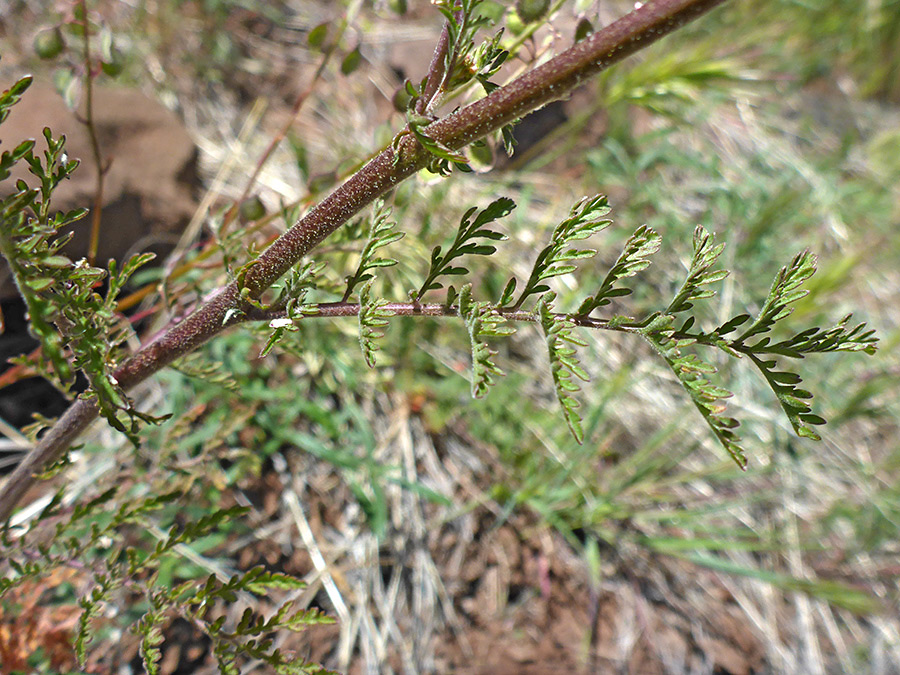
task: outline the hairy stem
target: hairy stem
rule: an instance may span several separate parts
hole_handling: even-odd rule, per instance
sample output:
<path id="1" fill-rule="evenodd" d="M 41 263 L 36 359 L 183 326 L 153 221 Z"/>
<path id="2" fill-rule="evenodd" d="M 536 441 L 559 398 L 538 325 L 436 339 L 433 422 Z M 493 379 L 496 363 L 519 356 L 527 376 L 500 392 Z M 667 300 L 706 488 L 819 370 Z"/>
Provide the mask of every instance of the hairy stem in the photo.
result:
<path id="1" fill-rule="evenodd" d="M 555 100 L 565 96 L 585 80 L 726 1 L 722 0 L 657 0 L 645 4 L 542 65 L 470 105 L 452 113 L 426 127 L 428 135 L 454 151 Z M 396 152 L 388 146 L 279 238 L 254 263 L 243 277 L 243 287 L 251 298 L 259 298 L 266 289 L 325 238 L 371 202 L 425 166 L 430 156 L 409 134 L 399 142 Z M 145 345 L 113 373 L 122 387 L 127 390 L 199 346 L 224 329 L 245 319 L 251 305 L 242 299 L 242 290 L 234 281 L 217 292 L 193 314 Z M 7 520 L 18 501 L 37 480 L 35 473 L 59 458 L 97 415 L 97 407 L 91 400 L 77 400 L 42 439 L 7 480 L 0 494 L 0 522 Z"/>
<path id="2" fill-rule="evenodd" d="M 396 302 L 380 304 L 379 308 L 390 312 L 395 316 L 460 317 L 459 306 L 436 303 Z M 358 316 L 360 309 L 359 303 L 341 302 L 318 304 L 304 308 L 303 320 L 321 318 L 332 318 Z M 582 327 L 632 333 L 637 332 L 639 324 L 623 322 L 612 323 L 606 319 L 572 315 L 563 313 L 553 313 L 560 318 L 568 318 L 576 325 Z M 533 323 L 539 322 L 540 318 L 534 311 L 497 307 L 496 313 L 509 321 Z M 246 318 L 253 321 L 268 321 L 285 317 L 286 313 L 282 310 L 268 312 L 253 308 L 247 313 Z"/>
<path id="3" fill-rule="evenodd" d="M 440 87 L 444 79 L 445 69 L 445 61 L 449 43 L 449 30 L 447 24 L 445 23 L 435 48 L 423 90 L 416 104 L 416 112 L 421 115 L 428 113 L 439 92 Z"/>

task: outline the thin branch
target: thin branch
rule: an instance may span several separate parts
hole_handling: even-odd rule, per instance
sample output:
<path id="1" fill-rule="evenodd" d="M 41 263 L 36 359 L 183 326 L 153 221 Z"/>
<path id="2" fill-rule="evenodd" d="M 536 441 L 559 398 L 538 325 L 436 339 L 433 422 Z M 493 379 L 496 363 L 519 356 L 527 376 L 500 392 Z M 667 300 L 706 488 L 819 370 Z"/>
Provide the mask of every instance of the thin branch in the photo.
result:
<path id="1" fill-rule="evenodd" d="M 99 146 L 93 114 L 93 66 L 90 54 L 90 29 L 87 4 L 86 0 L 82 0 L 79 4 L 82 12 L 83 42 L 83 54 L 85 73 L 85 117 L 83 121 L 88 133 L 96 171 L 95 191 L 94 189 L 91 229 L 87 259 L 90 264 L 94 264 L 98 252 L 103 204 L 104 179 L 109 167 L 109 163 L 104 163 Z"/>
<path id="2" fill-rule="evenodd" d="M 434 101 L 445 78 L 446 57 L 449 45 L 449 28 L 446 21 L 436 45 L 426 78 L 426 82 L 422 92 L 416 104 L 416 112 L 423 116 L 430 111 L 432 102 Z"/>
<path id="3" fill-rule="evenodd" d="M 228 327 L 235 325 L 250 306 L 242 296 L 242 291 L 255 299 L 313 248 L 372 201 L 426 166 L 430 156 L 409 134 L 399 141 L 396 152 L 388 146 L 275 242 L 248 269 L 240 289 L 235 281 L 221 289 L 193 314 L 148 343 L 117 369 L 113 375 L 124 389 L 131 388 Z M 427 135 L 451 149 L 458 149 L 551 102 L 564 96 L 588 78 L 721 4 L 726 0 L 659 0 L 646 4 L 521 77 L 427 127 Z M 97 407 L 92 401 L 79 399 L 67 410 L 7 480 L 0 494 L 0 523 L 8 519 L 18 501 L 36 481 L 35 473 L 58 458 L 97 416 Z"/>
<path id="4" fill-rule="evenodd" d="M 436 318 L 460 317 L 458 305 L 433 303 L 397 302 L 379 305 L 379 309 L 389 312 L 396 316 L 416 316 Z M 302 320 L 321 318 L 335 318 L 357 316 L 360 310 L 359 303 L 339 302 L 322 303 L 305 307 Z M 578 326 L 588 328 L 631 333 L 636 333 L 641 324 L 617 321 L 613 323 L 606 319 L 578 316 L 562 313 L 552 313 L 555 317 L 568 319 Z M 534 311 L 508 308 L 497 308 L 496 312 L 506 320 L 519 322 L 536 323 L 541 320 Z M 245 314 L 244 319 L 248 321 L 270 321 L 283 318 L 287 315 L 284 310 L 267 311 L 253 308 Z"/>
<path id="5" fill-rule="evenodd" d="M 328 64 L 335 53 L 342 37 L 359 8 L 360 4 L 358 1 L 354 6 L 348 9 L 340 23 L 337 34 L 325 50 L 318 66 L 311 79 L 303 90 L 299 93 L 285 122 L 271 140 L 269 144 L 259 159 L 241 194 L 234 204 L 226 213 L 220 231 L 220 237 L 234 220 L 239 212 L 241 204 L 248 198 L 262 171 L 274 152 L 287 135 L 297 118 L 306 100 L 311 96 L 322 77 Z"/>

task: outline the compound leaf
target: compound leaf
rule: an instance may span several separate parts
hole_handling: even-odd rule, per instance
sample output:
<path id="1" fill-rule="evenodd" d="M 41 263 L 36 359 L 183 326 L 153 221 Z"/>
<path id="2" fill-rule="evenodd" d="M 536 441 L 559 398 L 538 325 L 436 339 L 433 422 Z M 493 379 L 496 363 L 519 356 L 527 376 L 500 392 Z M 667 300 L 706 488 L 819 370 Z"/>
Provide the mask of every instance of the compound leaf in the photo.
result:
<path id="1" fill-rule="evenodd" d="M 567 219 L 561 222 L 554 230 L 549 243 L 539 254 L 535 262 L 530 276 L 512 309 L 518 309 L 529 296 L 547 291 L 549 287 L 544 281 L 551 278 L 569 273 L 577 268 L 568 261 L 591 257 L 597 252 L 592 249 L 569 248 L 573 243 L 585 239 L 609 226 L 612 221 L 603 217 L 610 212 L 606 196 L 597 195 L 591 198 L 584 198 L 573 206 Z M 510 281 L 506 287 L 514 289 L 516 282 Z"/>
<path id="2" fill-rule="evenodd" d="M 555 314 L 552 310 L 552 303 L 555 298 L 555 294 L 547 293 L 538 303 L 537 309 L 547 348 L 551 371 L 558 400 L 562 407 L 565 420 L 574 438 L 580 445 L 583 441 L 584 433 L 579 412 L 580 404 L 574 395 L 580 390 L 578 384 L 573 380 L 573 376 L 583 381 L 588 381 L 588 376 L 578 361 L 575 346 L 586 346 L 586 343 L 574 335 L 575 323 L 571 318 Z"/>
<path id="3" fill-rule="evenodd" d="M 494 246 L 478 241 L 478 239 L 496 241 L 508 239 L 503 233 L 490 229 L 488 225 L 507 215 L 515 208 L 515 204 L 511 199 L 504 197 L 494 201 L 476 215 L 477 207 L 472 207 L 466 211 L 462 218 L 454 241 L 444 254 L 441 246 L 436 246 L 432 251 L 429 271 L 424 282 L 418 291 L 412 294 L 412 299 L 417 302 L 427 291 L 440 289 L 442 285 L 437 279 L 441 276 L 465 275 L 469 272 L 467 268 L 453 264 L 455 260 L 465 255 L 491 255 L 497 250 Z"/>

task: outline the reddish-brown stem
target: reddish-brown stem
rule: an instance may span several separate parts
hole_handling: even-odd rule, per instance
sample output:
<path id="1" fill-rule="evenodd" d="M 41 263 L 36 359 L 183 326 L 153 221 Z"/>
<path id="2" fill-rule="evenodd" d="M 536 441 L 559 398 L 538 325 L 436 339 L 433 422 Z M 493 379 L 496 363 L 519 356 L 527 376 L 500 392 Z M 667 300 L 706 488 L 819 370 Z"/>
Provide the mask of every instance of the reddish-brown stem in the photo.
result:
<path id="1" fill-rule="evenodd" d="M 409 134 L 401 139 L 395 151 L 390 147 L 381 152 L 278 239 L 247 269 L 241 290 L 235 281 L 218 291 L 194 313 L 142 347 L 113 373 L 123 388 L 130 388 L 194 349 L 225 328 L 238 323 L 251 306 L 242 297 L 242 292 L 256 299 L 286 271 L 336 229 L 371 202 L 426 165 L 429 155 Z M 454 150 L 490 133 L 553 100 L 561 98 L 591 76 L 653 42 L 726 0 L 658 0 L 648 3 L 486 97 L 430 125 L 426 131 L 433 139 Z M 37 481 L 35 474 L 60 456 L 98 414 L 93 401 L 77 400 L 8 478 L 0 494 L 0 522 L 4 522 L 27 490 Z"/>
<path id="2" fill-rule="evenodd" d="M 102 158 L 93 117 L 93 66 L 90 51 L 90 30 L 86 0 L 82 0 L 79 4 L 82 13 L 83 43 L 83 57 L 85 72 L 85 116 L 83 120 L 89 136 L 96 174 L 95 187 L 93 198 L 92 221 L 87 259 L 89 263 L 94 264 L 98 252 L 103 204 L 104 179 L 108 166 L 105 166 Z"/>
<path id="3" fill-rule="evenodd" d="M 426 78 L 425 84 L 416 104 L 416 112 L 422 116 L 431 110 L 431 105 L 438 93 L 441 85 L 444 80 L 445 64 L 449 43 L 449 30 L 447 24 L 445 23 L 435 48 Z"/>
<path id="4" fill-rule="evenodd" d="M 434 318 L 459 316 L 459 307 L 438 303 L 397 302 L 379 305 L 379 309 L 390 312 L 395 316 L 425 316 Z M 360 307 L 359 303 L 341 302 L 321 303 L 308 308 L 308 313 L 304 313 L 302 320 L 321 318 L 334 318 L 355 316 L 359 314 Z M 577 326 L 623 332 L 635 332 L 635 324 L 610 324 L 609 320 L 583 316 L 575 316 L 562 313 L 553 313 L 560 318 L 565 317 Z M 539 316 L 533 311 L 509 308 L 500 308 L 496 312 L 509 321 L 535 323 L 539 321 Z M 246 319 L 253 321 L 271 321 L 285 316 L 285 311 L 263 311 L 253 307 L 245 314 Z"/>
<path id="5" fill-rule="evenodd" d="M 221 237 L 239 213 L 240 206 L 249 196 L 251 191 L 264 167 L 271 157 L 275 150 L 285 138 L 296 120 L 305 102 L 313 92 L 333 55 L 348 25 L 348 18 L 345 16 L 341 24 L 337 35 L 330 46 L 326 49 L 314 74 L 307 86 L 297 96 L 287 119 L 272 139 L 264 152 L 257 162 L 253 172 L 247 181 L 240 197 L 226 214 L 220 232 Z"/>

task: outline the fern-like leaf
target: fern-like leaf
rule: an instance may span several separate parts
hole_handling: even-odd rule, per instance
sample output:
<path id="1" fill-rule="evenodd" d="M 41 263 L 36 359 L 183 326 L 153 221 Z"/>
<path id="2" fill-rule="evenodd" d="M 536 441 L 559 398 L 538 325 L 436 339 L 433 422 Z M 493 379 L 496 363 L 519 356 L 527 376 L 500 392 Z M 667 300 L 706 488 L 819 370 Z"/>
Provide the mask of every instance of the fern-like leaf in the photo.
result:
<path id="1" fill-rule="evenodd" d="M 739 422 L 734 418 L 724 414 L 726 407 L 725 400 L 733 395 L 731 391 L 713 384 L 707 377 L 716 371 L 715 367 L 691 353 L 684 353 L 684 348 L 695 344 L 692 339 L 676 339 L 671 336 L 671 330 L 651 330 L 643 329 L 641 332 L 663 358 L 689 396 L 720 443 L 741 469 L 746 469 L 747 459 L 739 437 L 736 432 Z"/>
<path id="2" fill-rule="evenodd" d="M 515 207 L 515 203 L 506 197 L 495 200 L 473 218 L 477 210 L 475 207 L 468 209 L 463 216 L 454 241 L 444 254 L 441 246 L 436 246 L 432 251 L 429 271 L 420 289 L 410 296 L 417 302 L 427 291 L 441 289 L 444 285 L 436 279 L 441 276 L 465 275 L 470 272 L 467 268 L 452 264 L 455 260 L 465 255 L 491 255 L 497 250 L 493 245 L 481 243 L 478 239 L 498 241 L 507 239 L 506 235 L 491 229 L 487 225 L 509 214 Z"/>
<path id="3" fill-rule="evenodd" d="M 82 609 L 82 613 L 79 618 L 74 643 L 74 648 L 79 665 L 83 668 L 86 662 L 86 646 L 91 640 L 90 628 L 92 620 L 102 613 L 103 605 L 109 598 L 113 590 L 122 584 L 120 579 L 106 574 L 98 574 L 96 578 L 97 585 L 84 597 L 80 598 L 79 603 Z"/>
<path id="4" fill-rule="evenodd" d="M 610 211 L 606 197 L 600 195 L 590 198 L 584 198 L 572 207 L 568 218 L 560 223 L 554 230 L 550 242 L 540 253 L 535 262 L 530 276 L 518 299 L 511 308 L 518 309 L 529 296 L 549 291 L 550 287 L 544 282 L 548 279 L 573 272 L 576 268 L 572 261 L 591 257 L 596 254 L 596 250 L 569 248 L 573 242 L 583 240 L 608 227 L 612 221 L 604 218 Z M 511 278 L 504 290 L 499 304 L 505 307 L 510 305 L 516 288 L 516 280 Z"/>
<path id="5" fill-rule="evenodd" d="M 816 257 L 807 250 L 796 255 L 791 263 L 781 269 L 773 282 L 769 293 L 755 320 L 735 339 L 727 345 L 732 352 L 747 355 L 762 374 L 775 395 L 794 430 L 799 436 L 820 440 L 820 435 L 811 427 L 825 424 L 825 419 L 811 411 L 812 393 L 797 386 L 803 381 L 797 373 L 777 369 L 777 362 L 769 357 L 776 356 L 801 359 L 808 353 L 842 351 L 863 351 L 869 354 L 874 353 L 877 341 L 872 330 L 867 330 L 865 322 L 849 328 L 850 314 L 829 330 L 814 327 L 801 332 L 788 339 L 773 343 L 768 334 L 776 323 L 788 317 L 794 309 L 789 306 L 809 293 L 801 285 L 816 272 Z M 721 337 L 749 320 L 749 315 L 742 315 L 716 329 L 716 333 Z M 749 345 L 750 338 L 759 338 Z"/>
<path id="6" fill-rule="evenodd" d="M 847 327 L 853 314 L 847 314 L 831 329 L 811 328 L 797 334 L 790 339 L 770 344 L 767 338 L 763 338 L 751 348 L 754 354 L 771 354 L 803 359 L 805 354 L 843 351 L 863 351 L 870 355 L 875 353 L 878 340 L 874 335 L 874 329 L 867 329 L 867 325 L 863 322 L 851 328 Z"/>
<path id="7" fill-rule="evenodd" d="M 580 389 L 573 376 L 583 381 L 588 381 L 588 375 L 578 362 L 575 346 L 587 346 L 585 342 L 574 335 L 575 324 L 572 319 L 554 314 L 552 310 L 552 304 L 556 294 L 548 293 L 542 297 L 537 306 L 540 322 L 545 336 L 551 371 L 557 396 L 563 410 L 564 417 L 573 436 L 580 445 L 583 441 L 584 433 L 579 412 L 580 404 L 575 395 Z"/>
<path id="8" fill-rule="evenodd" d="M 742 344 L 752 337 L 769 331 L 775 323 L 787 317 L 792 313 L 793 309 L 787 306 L 807 295 L 808 291 L 799 287 L 816 272 L 817 257 L 808 251 L 803 251 L 795 256 L 791 263 L 781 269 L 773 282 L 766 300 L 756 318 L 751 324 L 737 339 L 737 343 Z"/>
<path id="9" fill-rule="evenodd" d="M 376 200 L 369 236 L 367 242 L 360 255 L 360 259 L 356 270 L 354 274 L 346 278 L 347 285 L 341 301 L 346 302 L 354 292 L 356 286 L 373 278 L 375 269 L 397 265 L 396 259 L 375 257 L 375 252 L 379 249 L 389 245 L 403 238 L 406 234 L 392 231 L 396 223 L 390 220 L 392 210 L 390 206 L 386 206 L 383 200 Z"/>
<path id="10" fill-rule="evenodd" d="M 842 351 L 862 351 L 873 355 L 877 341 L 872 330 L 866 330 L 866 324 L 862 323 L 848 329 L 849 314 L 831 329 L 811 328 L 797 334 L 790 339 L 771 344 L 768 336 L 762 338 L 750 347 L 738 344 L 732 346 L 747 355 L 764 376 L 796 433 L 800 436 L 820 440 L 820 435 L 811 427 L 826 424 L 826 419 L 812 412 L 811 404 L 812 393 L 797 386 L 803 381 L 798 374 L 790 371 L 777 370 L 777 361 L 768 357 L 775 356 L 802 359 L 806 354 Z M 782 309 L 779 313 L 785 317 L 791 311 Z"/>
<path id="11" fill-rule="evenodd" d="M 16 161 L 24 161 L 41 185 L 32 189 L 23 181 L 18 181 L 12 194 L 0 201 L 0 250 L 8 262 L 14 280 L 27 307 L 32 332 L 41 342 L 44 358 L 38 365 L 39 372 L 67 393 L 79 369 L 85 375 L 91 387 L 80 397 L 94 400 L 111 426 L 125 434 L 136 445 L 139 421 L 157 422 L 161 420 L 136 411 L 112 374 L 117 350 L 128 334 L 128 326 L 116 313 L 116 297 L 133 272 L 153 258 L 152 254 L 135 255 L 120 268 L 112 261 L 107 272 L 84 261 L 73 262 L 61 251 L 72 235 L 59 234 L 61 230 L 84 216 L 87 209 L 77 209 L 65 213 L 52 211 L 52 198 L 56 188 L 76 170 L 78 162 L 67 158 L 64 137 L 54 138 L 50 129 L 45 129 L 43 134 L 47 147 L 42 156 L 34 155 L 33 142 L 29 141 L 0 156 L 0 177 L 8 177 L 9 170 Z M 105 297 L 95 290 L 104 277 L 109 281 Z M 7 108 L 11 99 L 7 92 L 4 96 Z"/>
<path id="12" fill-rule="evenodd" d="M 666 309 L 648 318 L 638 330 L 654 347 L 663 358 L 689 396 L 722 446 L 743 470 L 747 464 L 746 455 L 735 430 L 739 425 L 738 420 L 724 414 L 726 407 L 724 401 L 733 395 L 730 391 L 712 383 L 708 376 L 716 372 L 716 368 L 685 349 L 696 344 L 700 337 L 707 344 L 719 344 L 723 342 L 721 336 L 716 334 L 711 338 L 704 334 L 693 335 L 689 332 L 695 321 L 694 315 L 689 315 L 678 329 L 674 328 L 676 315 L 692 309 L 694 301 L 711 297 L 715 292 L 706 287 L 725 278 L 729 271 L 712 269 L 724 249 L 724 243 L 716 244 L 714 235 L 698 225 L 693 233 L 693 253 L 685 280 Z M 733 323 L 729 322 L 719 328 L 733 331 Z"/>
<path id="13" fill-rule="evenodd" d="M 241 506 L 237 506 L 218 510 L 193 521 L 187 521 L 182 529 L 176 525 L 172 525 L 165 539 L 159 541 L 152 552 L 148 557 L 144 564 L 159 559 L 180 544 L 187 543 L 208 535 L 227 521 L 245 515 L 249 508 Z"/>
<path id="14" fill-rule="evenodd" d="M 503 371 L 493 362 L 492 357 L 497 354 L 481 339 L 487 337 L 498 337 L 511 335 L 515 332 L 514 328 L 504 325 L 505 320 L 489 302 L 473 302 L 471 285 L 467 284 L 459 291 L 459 312 L 466 324 L 471 346 L 473 367 L 471 386 L 472 396 L 477 399 L 485 396 L 494 382 L 494 377 L 504 375 Z"/>
<path id="15" fill-rule="evenodd" d="M 144 614 L 135 626 L 135 631 L 141 635 L 139 650 L 143 665 L 147 675 L 159 675 L 159 666 L 162 656 L 159 646 L 165 641 L 162 631 L 165 621 L 164 612 L 157 607 Z"/>
<path id="16" fill-rule="evenodd" d="M 359 295 L 359 303 L 360 307 L 358 317 L 360 346 L 367 364 L 370 368 L 375 366 L 376 362 L 375 352 L 380 349 L 376 341 L 384 336 L 383 328 L 389 324 L 388 318 L 394 316 L 395 312 L 385 307 L 389 302 L 384 299 L 372 297 L 371 289 L 374 279 L 370 279 L 361 287 Z"/>
<path id="17" fill-rule="evenodd" d="M 248 592 L 257 595 L 263 594 L 270 589 L 289 589 L 293 590 L 305 587 L 305 583 L 300 580 L 284 574 L 268 572 L 263 566 L 256 566 L 242 573 L 233 575 L 225 582 L 219 581 L 215 575 L 209 575 L 205 583 L 194 596 L 190 602 L 194 604 L 207 604 L 216 599 L 222 599 L 228 602 L 234 602 L 237 598 L 237 592 Z"/>
<path id="18" fill-rule="evenodd" d="M 284 589 L 298 589 L 306 586 L 303 582 L 283 574 L 269 572 L 259 565 L 222 583 L 212 574 L 201 587 L 194 587 L 192 596 L 182 599 L 180 605 L 187 608 L 187 615 L 204 627 L 213 644 L 213 649 L 221 673 L 239 673 L 238 657 L 260 660 L 267 664 L 272 673 L 326 673 L 321 667 L 285 653 L 275 647 L 269 635 L 283 629 L 299 633 L 311 626 L 334 623 L 333 619 L 314 609 L 295 609 L 292 601 L 282 604 L 270 618 L 266 619 L 256 614 L 249 608 L 245 609 L 236 625 L 230 630 L 225 630 L 225 616 L 220 617 L 210 622 L 206 618 L 208 611 L 220 601 L 230 604 L 236 602 L 239 593 L 261 594 L 273 588 Z"/>
<path id="19" fill-rule="evenodd" d="M 646 225 L 639 228 L 629 239 L 623 251 L 602 282 L 598 291 L 592 296 L 587 296 L 575 314 L 582 317 L 588 316 L 593 310 L 609 304 L 613 298 L 628 295 L 632 293 L 631 289 L 615 286 L 622 279 L 636 275 L 650 265 L 648 258 L 659 250 L 661 243 L 661 237 L 656 231 Z"/>
<path id="20" fill-rule="evenodd" d="M 813 413 L 809 402 L 813 396 L 811 392 L 797 387 L 803 380 L 796 373 L 776 370 L 776 360 L 762 359 L 751 353 L 749 357 L 764 376 L 769 386 L 775 394 L 784 412 L 798 436 L 805 437 L 815 440 L 821 440 L 821 436 L 810 425 L 822 425 L 826 423 L 825 419 Z"/>

